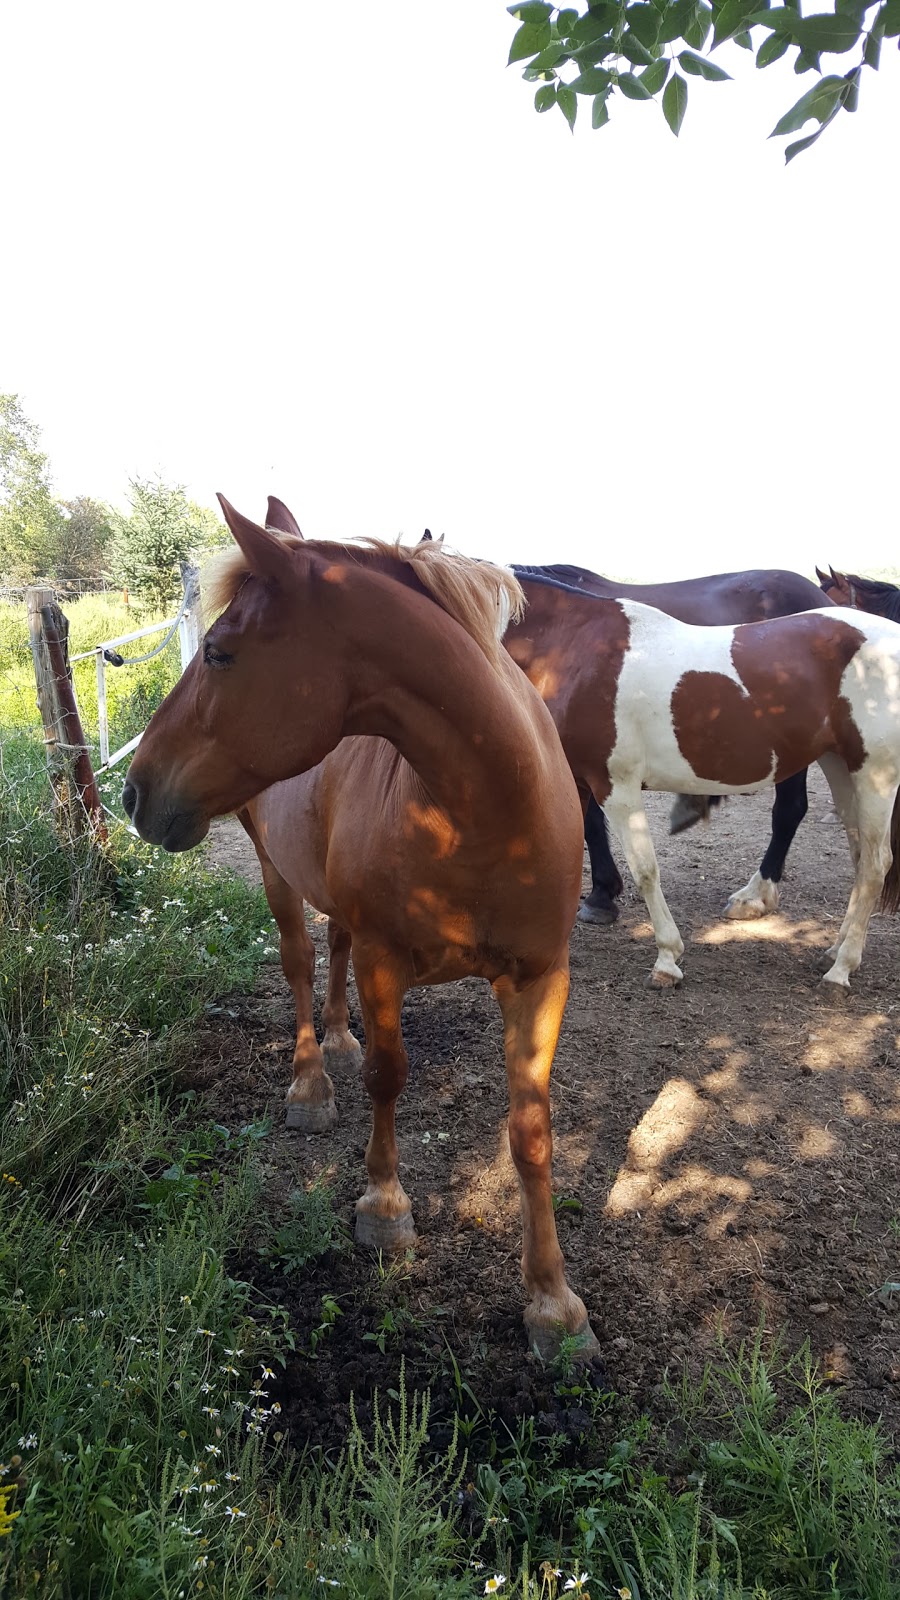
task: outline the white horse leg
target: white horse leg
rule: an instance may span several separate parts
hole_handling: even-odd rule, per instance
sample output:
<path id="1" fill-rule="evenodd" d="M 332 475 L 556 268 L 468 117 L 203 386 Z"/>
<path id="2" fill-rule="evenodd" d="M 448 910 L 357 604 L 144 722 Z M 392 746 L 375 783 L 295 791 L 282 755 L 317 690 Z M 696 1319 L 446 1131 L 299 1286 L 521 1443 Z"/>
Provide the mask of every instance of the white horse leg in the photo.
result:
<path id="1" fill-rule="evenodd" d="M 824 954 L 826 960 L 834 962 L 855 912 L 858 893 L 860 856 L 860 833 L 856 791 L 852 777 L 845 762 L 835 754 L 826 754 L 821 757 L 819 764 L 828 782 L 834 804 L 845 830 L 854 867 L 857 874 L 844 919 L 836 939 Z"/>
<path id="2" fill-rule="evenodd" d="M 850 975 L 859 967 L 871 916 L 880 895 L 892 858 L 890 839 L 891 820 L 897 789 L 896 784 L 885 794 L 876 792 L 867 781 L 856 780 L 856 823 L 858 828 L 859 852 L 856 880 L 847 913 L 837 941 L 834 964 L 821 981 L 839 990 L 849 990 Z"/>
<path id="3" fill-rule="evenodd" d="M 662 892 L 658 864 L 640 792 L 614 785 L 612 793 L 603 806 L 610 825 L 621 843 L 629 869 L 647 906 L 658 948 L 658 957 L 649 979 L 651 986 L 661 988 L 673 987 L 682 981 L 683 974 L 677 963 L 684 950 L 683 942 Z"/>

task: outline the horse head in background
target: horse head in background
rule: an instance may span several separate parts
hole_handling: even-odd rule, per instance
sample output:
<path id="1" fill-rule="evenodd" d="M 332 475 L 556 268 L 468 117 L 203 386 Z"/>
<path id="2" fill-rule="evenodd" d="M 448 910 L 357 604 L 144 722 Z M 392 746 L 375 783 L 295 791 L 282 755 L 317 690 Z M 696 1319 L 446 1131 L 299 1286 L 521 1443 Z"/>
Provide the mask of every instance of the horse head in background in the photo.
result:
<path id="1" fill-rule="evenodd" d="M 858 575 L 841 573 L 830 567 L 827 575 L 816 567 L 816 571 L 822 590 L 834 603 L 850 607 L 900 623 L 900 587 L 885 580 L 868 579 Z"/>

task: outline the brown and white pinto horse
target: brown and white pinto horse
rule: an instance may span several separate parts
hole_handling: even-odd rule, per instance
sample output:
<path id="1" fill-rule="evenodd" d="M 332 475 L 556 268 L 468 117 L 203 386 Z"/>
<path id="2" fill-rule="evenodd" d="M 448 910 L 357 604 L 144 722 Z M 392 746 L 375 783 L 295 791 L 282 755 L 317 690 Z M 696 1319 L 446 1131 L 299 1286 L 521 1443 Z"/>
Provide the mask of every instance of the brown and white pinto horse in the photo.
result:
<path id="1" fill-rule="evenodd" d="M 516 565 L 513 569 L 523 581 L 530 575 L 550 577 L 580 590 L 609 599 L 624 598 L 655 607 L 682 622 L 699 625 L 734 624 L 757 621 L 822 607 L 822 589 L 798 573 L 777 569 L 758 569 L 655 584 L 622 585 L 583 568 L 565 565 L 530 567 Z M 725 916 L 740 921 L 762 917 L 776 910 L 785 862 L 795 835 L 808 810 L 806 769 L 776 784 L 771 839 L 756 874 L 728 899 Z M 585 836 L 590 859 L 592 888 L 577 912 L 579 921 L 608 926 L 619 916 L 615 901 L 622 889 L 621 877 L 611 855 L 603 813 L 591 798 L 585 812 Z M 679 832 L 697 822 L 720 797 L 678 795 L 671 814 L 671 832 Z"/>
<path id="2" fill-rule="evenodd" d="M 728 794 L 756 792 L 819 761 L 847 830 L 857 878 L 823 983 L 845 990 L 860 961 L 870 917 L 880 893 L 884 907 L 894 910 L 900 900 L 897 792 L 900 785 L 900 627 L 836 607 L 738 627 L 691 627 L 635 602 L 600 599 L 548 579 L 522 576 L 528 611 L 507 631 L 506 646 L 548 703 L 577 781 L 589 787 L 619 839 L 652 919 L 659 953 L 650 981 L 660 988 L 680 982 L 683 943 L 664 898 L 641 795 L 642 789 Z"/>
<path id="3" fill-rule="evenodd" d="M 570 1333 L 589 1355 L 595 1344 L 583 1303 L 567 1285 L 552 1206 L 549 1076 L 568 989 L 568 942 L 579 900 L 583 820 L 576 788 L 546 706 L 500 646 L 501 618 L 522 604 L 518 583 L 506 570 L 447 554 L 439 547 L 304 542 L 285 507 L 270 500 L 270 530 L 245 519 L 223 500 L 221 506 L 238 548 L 227 556 L 207 602 L 224 607 L 186 672 L 151 720 L 127 774 L 122 803 L 144 839 L 179 852 L 203 839 L 213 817 L 237 810 L 258 851 L 269 903 L 280 929 L 283 966 L 297 1003 L 298 1033 L 288 1103 L 289 1125 L 315 1131 L 335 1120 L 334 1089 L 324 1066 L 360 1055 L 350 1031 L 345 989 L 351 948 L 366 1036 L 363 1076 L 374 1108 L 367 1154 L 368 1188 L 357 1204 L 356 1235 L 361 1244 L 400 1250 L 414 1239 L 411 1206 L 399 1180 L 394 1108 L 408 1076 L 400 1019 L 406 990 L 475 975 L 490 981 L 502 1012 L 510 1101 L 508 1137 L 521 1188 L 524 1230 L 523 1272 L 529 1297 L 525 1318 L 532 1343 L 546 1354 Z M 305 899 L 329 916 L 331 956 L 323 1057 L 312 1023 L 314 955 L 304 918 Z"/>

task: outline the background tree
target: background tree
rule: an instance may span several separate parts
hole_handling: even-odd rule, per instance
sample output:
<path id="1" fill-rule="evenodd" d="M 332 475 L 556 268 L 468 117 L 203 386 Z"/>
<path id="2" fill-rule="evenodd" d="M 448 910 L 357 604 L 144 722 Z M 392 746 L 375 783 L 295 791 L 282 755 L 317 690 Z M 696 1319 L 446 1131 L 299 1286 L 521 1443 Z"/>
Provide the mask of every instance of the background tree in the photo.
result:
<path id="1" fill-rule="evenodd" d="M 52 572 L 64 517 L 52 493 L 46 454 L 39 449 L 39 429 L 25 414 L 15 394 L 0 394 L 0 571 L 7 581 L 23 582 Z"/>
<path id="2" fill-rule="evenodd" d="M 129 487 L 131 514 L 113 513 L 114 537 L 111 566 L 118 579 L 160 607 L 168 606 L 181 592 L 181 565 L 188 560 L 202 560 L 211 550 L 228 542 L 227 532 L 213 512 L 190 501 L 183 486 L 166 484 L 160 479 L 134 478 Z"/>
<path id="3" fill-rule="evenodd" d="M 786 161 L 812 145 L 841 110 L 856 111 L 863 66 L 878 68 L 882 42 L 900 36 L 900 0 L 835 0 L 834 10 L 802 16 L 797 0 L 773 8 L 756 0 L 635 0 L 592 0 L 577 7 L 558 7 L 539 0 L 528 0 L 507 8 L 520 24 L 511 45 L 509 62 L 525 61 L 524 79 L 538 84 L 534 104 L 540 113 L 557 106 L 573 129 L 581 96 L 590 98 L 593 128 L 605 125 L 616 93 L 632 100 L 659 99 L 671 132 L 679 134 L 688 104 L 688 77 L 720 82 L 731 75 L 701 52 L 711 37 L 711 51 L 727 41 L 754 53 L 760 69 L 793 52 L 795 73 L 813 75 L 813 85 L 777 123 L 773 135 L 789 135 L 813 120 L 820 127 L 786 148 Z M 852 57 L 852 65 L 843 73 L 822 73 L 821 56 Z"/>
<path id="4" fill-rule="evenodd" d="M 86 496 L 79 496 L 61 504 L 61 517 L 52 575 L 64 581 L 79 581 L 83 583 L 100 580 L 106 575 L 109 554 L 114 534 L 112 515 L 108 507 Z"/>

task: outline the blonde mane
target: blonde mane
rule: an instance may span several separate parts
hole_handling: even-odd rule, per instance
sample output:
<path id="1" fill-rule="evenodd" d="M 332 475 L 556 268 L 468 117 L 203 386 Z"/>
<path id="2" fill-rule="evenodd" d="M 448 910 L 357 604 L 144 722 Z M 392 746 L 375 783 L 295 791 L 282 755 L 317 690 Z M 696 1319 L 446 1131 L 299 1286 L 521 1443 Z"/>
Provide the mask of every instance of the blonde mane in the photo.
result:
<path id="1" fill-rule="evenodd" d="M 444 549 L 442 540 L 421 541 L 413 546 L 371 538 L 345 543 L 303 540 L 278 532 L 278 536 L 286 546 L 335 558 L 364 559 L 369 552 L 410 566 L 431 597 L 468 632 L 490 660 L 497 662 L 499 647 L 509 621 L 521 618 L 525 607 L 525 597 L 518 581 L 511 570 Z M 202 573 L 202 594 L 207 625 L 230 604 L 245 580 L 252 575 L 242 551 L 236 546 L 213 557 Z"/>

